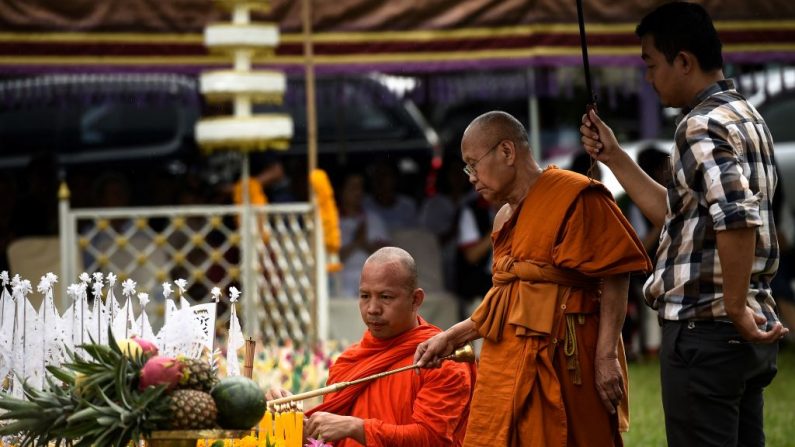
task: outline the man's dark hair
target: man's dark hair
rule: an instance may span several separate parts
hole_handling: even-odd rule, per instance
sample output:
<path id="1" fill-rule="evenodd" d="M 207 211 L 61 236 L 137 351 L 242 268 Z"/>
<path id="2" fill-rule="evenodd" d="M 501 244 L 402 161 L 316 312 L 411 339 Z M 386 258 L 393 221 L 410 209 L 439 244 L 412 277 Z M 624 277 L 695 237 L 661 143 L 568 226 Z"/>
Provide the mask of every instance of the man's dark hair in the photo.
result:
<path id="1" fill-rule="evenodd" d="M 649 35 L 653 36 L 656 49 L 664 54 L 668 63 L 672 63 L 678 53 L 682 51 L 687 51 L 694 54 L 700 65 L 701 69 L 707 72 L 723 68 L 723 60 L 721 52 L 722 45 L 709 15 L 701 5 L 695 3 L 679 2 L 673 2 L 662 5 L 644 17 L 636 28 L 635 32 L 638 37 Z"/>

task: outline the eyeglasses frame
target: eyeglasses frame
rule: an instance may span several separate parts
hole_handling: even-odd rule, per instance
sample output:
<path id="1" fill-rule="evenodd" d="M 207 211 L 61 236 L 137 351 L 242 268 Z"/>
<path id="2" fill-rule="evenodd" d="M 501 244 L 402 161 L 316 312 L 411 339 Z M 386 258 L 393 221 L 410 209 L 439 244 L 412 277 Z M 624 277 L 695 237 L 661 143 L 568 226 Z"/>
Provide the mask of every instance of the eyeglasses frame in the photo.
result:
<path id="1" fill-rule="evenodd" d="M 500 140 L 485 153 L 473 163 L 466 164 L 463 168 L 463 172 L 468 176 L 477 176 L 476 165 L 497 148 L 505 140 Z"/>

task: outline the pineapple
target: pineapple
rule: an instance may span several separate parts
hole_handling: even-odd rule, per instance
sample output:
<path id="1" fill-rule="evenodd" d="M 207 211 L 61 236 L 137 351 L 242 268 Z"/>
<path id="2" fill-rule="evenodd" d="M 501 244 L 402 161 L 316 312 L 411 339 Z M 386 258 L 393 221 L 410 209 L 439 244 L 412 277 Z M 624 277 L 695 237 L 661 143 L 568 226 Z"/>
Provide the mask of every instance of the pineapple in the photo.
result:
<path id="1" fill-rule="evenodd" d="M 139 393 L 135 387 L 146 356 L 139 354 L 127 358 L 123 353 L 111 333 L 108 346 L 91 343 L 82 346 L 85 356 L 69 352 L 70 360 L 61 367 L 48 366 L 47 386 L 41 391 L 23 383 L 23 391 L 28 400 L 18 399 L 0 392 L 0 410 L 6 410 L 1 419 L 10 420 L 9 424 L 0 426 L 0 435 L 21 434 L 23 446 L 34 445 L 47 445 L 51 441 L 59 445 L 78 441 L 79 445 L 114 446 L 126 446 L 131 440 L 136 441 L 143 439 L 160 426 L 167 422 L 170 412 L 164 386 L 150 387 Z"/>
<path id="2" fill-rule="evenodd" d="M 169 428 L 176 430 L 187 429 L 206 429 L 215 427 L 217 411 L 215 403 L 211 395 L 202 391 L 186 389 L 179 389 L 170 394 L 169 399 L 169 407 L 171 414 L 169 420 Z"/>
<path id="3" fill-rule="evenodd" d="M 0 393 L 0 412 L 4 412 L 3 419 L 12 420 L 7 424 L 0 424 L 0 436 L 19 435 L 21 445 L 46 445 L 50 441 L 60 439 L 60 433 L 67 428 L 67 419 L 79 406 L 79 401 L 51 377 L 47 377 L 47 391 L 40 391 L 26 382 L 22 383 L 23 391 L 27 399 L 17 399 L 6 393 Z"/>
<path id="4" fill-rule="evenodd" d="M 209 393 L 214 386 L 218 383 L 218 377 L 208 362 L 198 359 L 180 357 L 179 360 L 182 365 L 182 372 L 183 376 L 178 385 L 179 389 L 189 389 L 203 391 Z"/>

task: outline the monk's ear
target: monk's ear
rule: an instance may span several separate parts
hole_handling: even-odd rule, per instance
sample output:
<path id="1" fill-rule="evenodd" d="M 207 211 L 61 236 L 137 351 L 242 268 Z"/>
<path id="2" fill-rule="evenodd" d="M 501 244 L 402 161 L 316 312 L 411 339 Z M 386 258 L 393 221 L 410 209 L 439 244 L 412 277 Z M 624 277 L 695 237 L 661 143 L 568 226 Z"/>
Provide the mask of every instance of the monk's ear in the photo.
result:
<path id="1" fill-rule="evenodd" d="M 516 151 L 517 149 L 515 145 L 512 140 L 505 139 L 499 143 L 499 147 L 497 151 L 498 152 L 498 156 L 504 158 L 508 165 L 513 165 L 516 159 Z"/>
<path id="2" fill-rule="evenodd" d="M 412 308 L 416 311 L 420 307 L 424 300 L 425 296 L 424 290 L 421 288 L 416 288 L 412 293 Z"/>

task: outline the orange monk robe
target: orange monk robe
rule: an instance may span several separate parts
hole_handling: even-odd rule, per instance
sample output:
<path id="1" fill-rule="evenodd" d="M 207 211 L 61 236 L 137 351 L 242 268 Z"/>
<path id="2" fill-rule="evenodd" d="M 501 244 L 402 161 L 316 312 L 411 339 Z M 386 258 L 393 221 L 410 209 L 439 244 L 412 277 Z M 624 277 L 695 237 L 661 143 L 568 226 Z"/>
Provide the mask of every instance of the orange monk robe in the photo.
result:
<path id="1" fill-rule="evenodd" d="M 544 172 L 530 190 L 523 203 L 492 237 L 494 246 L 494 285 L 472 317 L 484 340 L 465 442 L 465 446 L 622 446 L 618 415 L 610 415 L 601 403 L 595 386 L 594 361 L 599 321 L 601 277 L 651 269 L 651 264 L 639 240 L 605 188 L 581 175 L 551 167 Z M 627 411 L 626 399 L 619 410 Z"/>
<path id="2" fill-rule="evenodd" d="M 326 395 L 323 403 L 307 412 L 307 416 L 318 411 L 357 417 L 364 420 L 366 446 L 420 447 L 425 446 L 460 446 L 465 432 L 469 405 L 475 378 L 474 365 L 445 361 L 440 369 L 421 369 L 419 376 L 412 370 L 388 376 L 363 384 L 346 388 L 339 392 Z M 360 341 L 346 350 L 330 369 L 328 384 L 354 380 L 359 378 L 412 364 L 417 345 L 439 332 L 438 328 L 418 317 L 420 325 L 391 339 L 381 340 L 374 337 L 367 330 Z M 362 445 L 349 438 L 334 443 L 335 447 L 351 447 Z"/>

